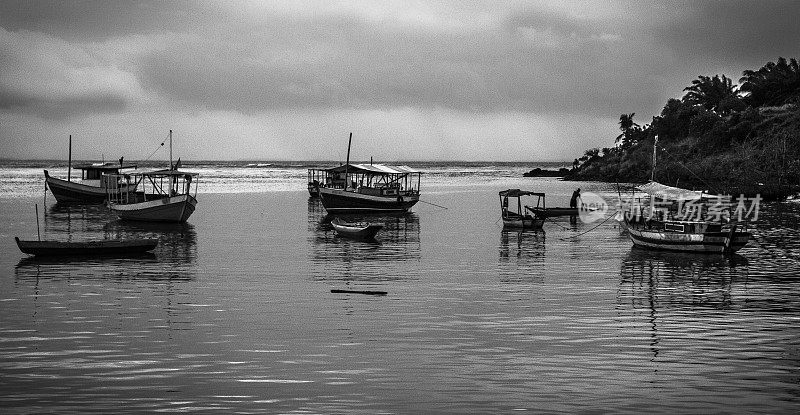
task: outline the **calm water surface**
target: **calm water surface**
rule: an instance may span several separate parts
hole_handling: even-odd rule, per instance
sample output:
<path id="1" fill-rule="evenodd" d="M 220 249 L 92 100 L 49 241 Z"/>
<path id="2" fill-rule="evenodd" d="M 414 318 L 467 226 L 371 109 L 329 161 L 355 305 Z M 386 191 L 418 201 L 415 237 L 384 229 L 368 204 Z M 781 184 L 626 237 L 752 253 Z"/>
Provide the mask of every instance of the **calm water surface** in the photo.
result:
<path id="1" fill-rule="evenodd" d="M 0 198 L 0 400 L 5 412 L 114 412 L 170 411 L 244 413 L 468 413 L 539 412 L 689 413 L 706 412 L 794 413 L 800 409 L 800 283 L 799 204 L 769 205 L 762 212 L 753 242 L 732 258 L 635 250 L 613 220 L 600 224 L 570 223 L 568 217 L 547 222 L 541 233 L 503 232 L 498 222 L 499 190 L 517 187 L 546 191 L 549 205 L 565 205 L 576 186 L 612 197 L 616 190 L 606 185 L 519 178 L 522 167 L 445 166 L 424 177 L 422 200 L 448 209 L 420 202 L 408 215 L 371 217 L 385 225 L 376 242 L 357 242 L 336 237 L 318 200 L 308 198 L 303 167 L 280 166 L 263 180 L 289 182 L 273 190 L 256 174 L 243 175 L 243 167 L 198 167 L 212 191 L 200 193 L 198 209 L 186 225 L 158 226 L 118 222 L 104 207 L 67 207 L 54 204 L 53 195 L 26 191 L 35 173 L 0 170 L 20 183 L 7 184 Z M 35 202 L 43 212 L 40 227 L 45 238 L 68 240 L 138 236 L 158 237 L 162 242 L 152 256 L 117 259 L 38 260 L 25 257 L 15 246 L 12 237 L 36 238 Z M 331 288 L 383 290 L 389 294 L 381 297 L 330 293 Z M 223 193 L 224 177 L 240 177 L 235 185 L 259 191 Z"/>

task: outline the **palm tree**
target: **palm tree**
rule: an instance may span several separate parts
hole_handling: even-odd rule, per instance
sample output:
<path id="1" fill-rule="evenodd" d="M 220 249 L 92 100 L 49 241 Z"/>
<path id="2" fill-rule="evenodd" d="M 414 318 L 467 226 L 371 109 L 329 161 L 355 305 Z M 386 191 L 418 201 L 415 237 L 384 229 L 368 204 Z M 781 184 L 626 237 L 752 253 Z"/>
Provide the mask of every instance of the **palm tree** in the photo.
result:
<path id="1" fill-rule="evenodd" d="M 701 75 L 697 79 L 692 81 L 692 85 L 683 89 L 688 92 L 683 96 L 683 102 L 693 105 L 699 105 L 710 111 L 721 112 L 720 104 L 734 99 L 738 99 L 738 94 L 732 80 L 728 78 L 724 75 L 711 77 Z"/>
<path id="2" fill-rule="evenodd" d="M 615 143 L 621 142 L 622 147 L 625 148 L 629 147 L 632 143 L 631 140 L 633 131 L 638 130 L 640 126 L 632 120 L 635 114 L 634 112 L 629 114 L 621 114 L 619 123 L 621 132 L 623 133 L 616 137 Z"/>
<path id="3" fill-rule="evenodd" d="M 781 105 L 793 99 L 797 100 L 800 95 L 800 66 L 795 58 L 791 58 L 788 62 L 784 57 L 779 57 L 777 62 L 769 62 L 764 66 L 756 71 L 750 70 L 745 70 L 740 81 L 742 85 L 740 90 L 747 94 L 744 99 L 751 105 L 755 107 L 766 106 L 776 106 Z"/>

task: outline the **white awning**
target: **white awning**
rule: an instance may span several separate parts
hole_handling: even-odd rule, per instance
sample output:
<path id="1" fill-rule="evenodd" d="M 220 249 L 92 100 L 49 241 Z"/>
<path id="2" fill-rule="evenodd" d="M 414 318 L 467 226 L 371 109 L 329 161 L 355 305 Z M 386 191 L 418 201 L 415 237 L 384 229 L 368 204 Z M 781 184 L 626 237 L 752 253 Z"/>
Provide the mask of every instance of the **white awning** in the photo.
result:
<path id="1" fill-rule="evenodd" d="M 710 195 L 701 191 L 695 191 L 661 184 L 653 181 L 652 181 L 642 185 L 636 186 L 637 190 L 650 194 L 652 196 L 668 200 L 694 200 L 702 198 L 713 198 L 717 196 Z"/>

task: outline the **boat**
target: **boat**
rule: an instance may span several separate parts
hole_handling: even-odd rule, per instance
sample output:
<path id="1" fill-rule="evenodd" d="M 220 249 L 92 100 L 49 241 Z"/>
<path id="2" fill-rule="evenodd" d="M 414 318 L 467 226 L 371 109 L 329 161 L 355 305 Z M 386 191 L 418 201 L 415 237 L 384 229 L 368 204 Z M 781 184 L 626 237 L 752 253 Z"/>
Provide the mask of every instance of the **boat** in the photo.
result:
<path id="1" fill-rule="evenodd" d="M 63 203 L 101 204 L 107 200 L 107 188 L 112 187 L 121 187 L 121 183 L 110 183 L 114 179 L 109 175 L 119 175 L 120 171 L 137 168 L 136 164 L 124 164 L 121 157 L 118 164 L 110 162 L 77 165 L 73 168 L 81 170 L 81 181 L 72 181 L 71 173 L 72 167 L 71 137 L 70 135 L 67 179 L 63 179 L 52 177 L 47 169 L 44 170 L 45 184 L 55 197 L 57 202 Z"/>
<path id="2" fill-rule="evenodd" d="M 364 239 L 372 239 L 383 228 L 383 224 L 377 224 L 366 222 L 346 222 L 337 217 L 331 221 L 331 224 L 339 236 Z"/>
<path id="3" fill-rule="evenodd" d="M 170 130 L 170 169 L 147 172 L 140 172 L 119 176 L 120 181 L 124 181 L 124 187 L 109 189 L 108 207 L 121 219 L 125 220 L 155 222 L 186 222 L 195 210 L 197 203 L 196 195 L 198 174 L 177 170 L 180 160 L 173 166 L 172 162 L 172 130 Z M 131 190 L 141 185 L 143 190 Z"/>
<path id="4" fill-rule="evenodd" d="M 718 206 L 719 202 L 716 196 L 665 185 L 652 181 L 636 189 L 649 195 L 651 208 L 645 219 L 641 206 L 637 207 L 635 212 L 629 212 L 623 216 L 624 225 L 634 246 L 647 249 L 690 252 L 715 253 L 734 253 L 746 245 L 752 235 L 745 229 L 738 231 L 740 226 L 746 226 L 734 221 L 724 221 L 722 214 L 719 221 L 707 220 L 699 220 L 707 211 L 708 206 Z M 689 203 L 700 210 L 693 213 L 694 218 L 686 218 L 680 207 Z"/>
<path id="5" fill-rule="evenodd" d="M 532 210 L 538 217 L 545 218 L 565 216 L 578 216 L 580 212 L 578 208 L 560 207 L 555 207 L 547 208 L 541 207 L 537 207 Z"/>
<path id="6" fill-rule="evenodd" d="M 541 230 L 545 221 L 545 217 L 539 216 L 535 213 L 536 209 L 541 209 L 545 208 L 545 193 L 527 191 L 518 189 L 509 189 L 499 192 L 501 207 L 501 217 L 503 221 L 504 228 L 511 228 Z M 536 206 L 523 205 L 522 198 L 527 196 L 536 197 L 537 199 Z M 509 207 L 509 199 L 516 199 L 516 211 L 513 206 Z"/>
<path id="7" fill-rule="evenodd" d="M 128 255 L 139 254 L 153 250 L 158 244 L 159 240 L 154 238 L 150 239 L 117 239 L 86 241 L 77 242 L 45 240 L 46 241 L 21 240 L 17 237 L 15 237 L 16 244 L 23 253 L 36 256 L 101 256 Z"/>
<path id="8" fill-rule="evenodd" d="M 407 166 L 393 166 L 381 164 L 350 164 L 350 143 L 349 141 L 346 164 L 328 169 L 326 169 L 325 184 L 315 185 L 323 206 L 329 213 L 402 212 L 407 212 L 419 201 L 420 193 L 421 172 L 415 170 Z"/>

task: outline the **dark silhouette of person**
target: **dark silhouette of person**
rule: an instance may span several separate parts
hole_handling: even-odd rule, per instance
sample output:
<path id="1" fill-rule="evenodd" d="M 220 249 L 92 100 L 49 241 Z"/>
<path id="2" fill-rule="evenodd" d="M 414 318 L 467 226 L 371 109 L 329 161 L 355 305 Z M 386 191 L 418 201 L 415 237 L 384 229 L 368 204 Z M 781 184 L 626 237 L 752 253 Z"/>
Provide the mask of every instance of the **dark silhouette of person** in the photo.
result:
<path id="1" fill-rule="evenodd" d="M 577 201 L 581 198 L 580 193 L 580 188 L 579 188 L 575 191 L 574 191 L 570 200 L 570 208 L 578 208 Z"/>

